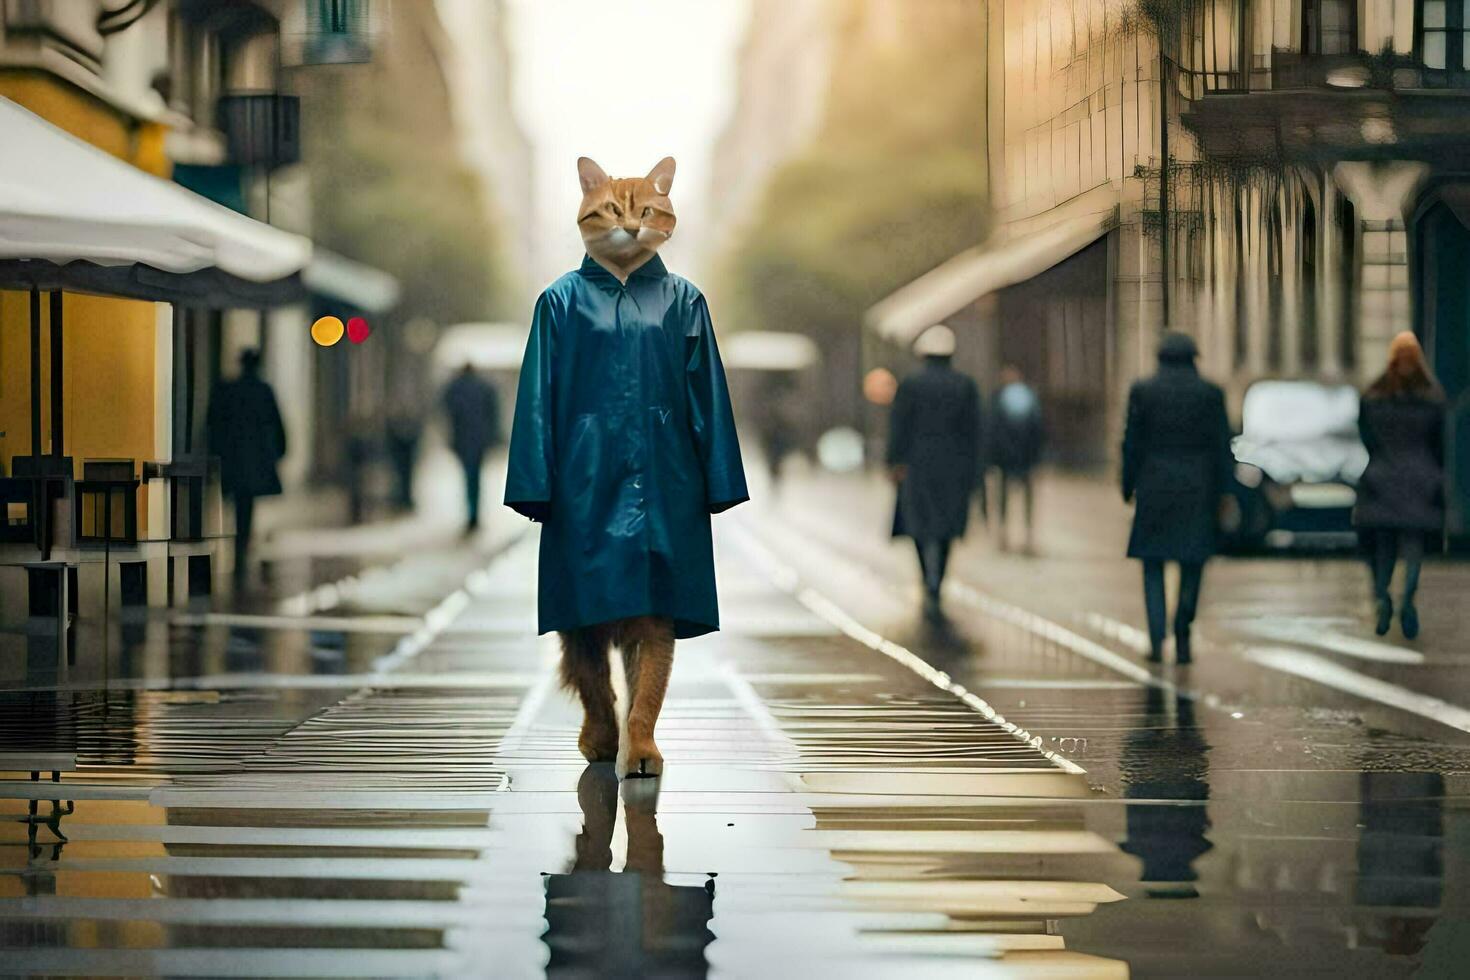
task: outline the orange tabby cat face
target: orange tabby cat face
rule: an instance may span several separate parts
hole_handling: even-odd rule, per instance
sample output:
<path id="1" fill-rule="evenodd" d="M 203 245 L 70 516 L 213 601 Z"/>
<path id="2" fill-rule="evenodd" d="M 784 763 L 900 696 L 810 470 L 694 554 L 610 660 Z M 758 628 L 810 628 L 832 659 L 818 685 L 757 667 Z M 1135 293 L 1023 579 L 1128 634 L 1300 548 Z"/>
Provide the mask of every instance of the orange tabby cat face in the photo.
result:
<path id="1" fill-rule="evenodd" d="M 676 221 L 669 195 L 675 170 L 675 159 L 666 156 L 643 178 L 610 178 L 603 169 L 588 157 L 578 159 L 578 170 L 583 194 L 578 223 L 588 253 L 595 259 L 618 270 L 631 270 L 646 261 L 672 234 Z"/>

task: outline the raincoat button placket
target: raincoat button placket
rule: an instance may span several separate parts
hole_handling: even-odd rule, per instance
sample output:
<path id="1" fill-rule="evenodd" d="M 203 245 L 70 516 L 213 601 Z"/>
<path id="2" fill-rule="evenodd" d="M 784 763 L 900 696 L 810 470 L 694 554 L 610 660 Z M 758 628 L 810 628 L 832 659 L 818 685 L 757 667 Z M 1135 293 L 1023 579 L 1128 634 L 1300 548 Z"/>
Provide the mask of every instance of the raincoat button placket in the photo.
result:
<path id="1" fill-rule="evenodd" d="M 630 486 L 637 491 L 641 491 L 643 485 L 640 461 L 640 438 L 636 429 L 630 427 L 624 431 L 627 441 L 626 464 L 630 478 Z M 633 410 L 641 397 L 641 383 L 636 392 L 632 390 L 633 386 L 624 392 L 624 417 L 630 419 L 637 418 L 637 413 Z M 623 281 L 619 286 L 618 305 L 629 295 L 629 284 Z M 640 492 L 634 495 L 634 501 L 639 511 L 643 510 L 646 501 L 644 495 Z M 626 325 L 620 315 L 619 320 L 620 327 L 626 330 Z"/>

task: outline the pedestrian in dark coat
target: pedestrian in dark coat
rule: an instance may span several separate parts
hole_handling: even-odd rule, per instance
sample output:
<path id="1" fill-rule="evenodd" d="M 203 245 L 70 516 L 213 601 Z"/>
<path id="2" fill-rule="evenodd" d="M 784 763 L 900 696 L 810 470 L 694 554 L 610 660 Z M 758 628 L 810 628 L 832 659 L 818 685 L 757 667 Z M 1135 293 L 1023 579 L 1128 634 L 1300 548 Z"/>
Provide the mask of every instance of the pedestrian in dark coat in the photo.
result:
<path id="1" fill-rule="evenodd" d="M 1417 637 L 1420 624 L 1414 602 L 1426 543 L 1437 543 L 1445 525 L 1444 466 L 1445 397 L 1441 387 L 1430 372 L 1417 338 L 1408 332 L 1397 335 L 1391 344 L 1387 369 L 1365 392 L 1360 403 L 1359 429 L 1370 460 L 1360 482 L 1353 520 L 1371 562 L 1377 609 L 1377 634 L 1387 634 L 1394 613 L 1389 591 L 1395 564 L 1401 559 L 1406 569 L 1399 623 L 1406 638 Z"/>
<path id="2" fill-rule="evenodd" d="M 222 490 L 225 496 L 233 499 L 236 515 L 234 570 L 237 581 L 244 579 L 253 524 L 253 507 L 257 497 L 281 494 L 282 487 L 276 466 L 287 450 L 286 434 L 275 396 L 269 384 L 260 377 L 260 352 L 248 348 L 239 355 L 240 374 L 236 380 L 220 383 L 211 395 L 206 420 L 206 438 L 212 454 L 220 459 Z"/>
<path id="3" fill-rule="evenodd" d="M 1159 369 L 1153 377 L 1136 382 L 1130 391 L 1123 449 L 1122 493 L 1125 501 L 1137 500 L 1128 556 L 1142 560 L 1152 660 L 1161 662 L 1166 626 L 1164 562 L 1179 562 L 1181 582 L 1174 620 L 1177 662 L 1190 662 L 1190 631 L 1198 603 L 1204 563 L 1215 553 L 1219 513 L 1233 463 L 1230 447 L 1231 433 L 1222 390 L 1201 378 L 1196 370 L 1197 346 L 1187 334 L 1166 333 L 1158 350 Z"/>
<path id="4" fill-rule="evenodd" d="M 473 365 L 467 363 L 444 391 L 443 401 L 450 423 L 450 446 L 463 468 L 467 509 L 467 534 L 479 527 L 481 475 L 485 455 L 499 442 L 501 429 L 498 391 L 492 384 L 478 375 Z"/>
<path id="5" fill-rule="evenodd" d="M 891 411 L 887 461 L 898 490 L 892 535 L 911 537 L 916 545 L 926 592 L 926 612 L 934 616 L 939 612 L 940 594 L 952 541 L 965 533 L 971 497 L 978 483 L 981 430 L 980 392 L 973 380 L 950 366 L 956 338 L 947 326 L 930 327 L 916 342 L 914 350 L 925 358 L 924 367 L 900 383 Z"/>
<path id="6" fill-rule="evenodd" d="M 1020 369 L 1008 364 L 1000 371 L 1000 386 L 993 396 L 989 416 L 988 463 L 999 471 L 999 512 L 1000 544 L 1003 550 L 1008 546 L 1008 514 L 1012 488 L 1017 488 L 1023 493 L 1025 530 L 1028 550 L 1032 543 L 1034 512 L 1032 472 L 1040 460 L 1044 439 L 1044 431 L 1040 401 L 1035 392 L 1025 381 Z"/>

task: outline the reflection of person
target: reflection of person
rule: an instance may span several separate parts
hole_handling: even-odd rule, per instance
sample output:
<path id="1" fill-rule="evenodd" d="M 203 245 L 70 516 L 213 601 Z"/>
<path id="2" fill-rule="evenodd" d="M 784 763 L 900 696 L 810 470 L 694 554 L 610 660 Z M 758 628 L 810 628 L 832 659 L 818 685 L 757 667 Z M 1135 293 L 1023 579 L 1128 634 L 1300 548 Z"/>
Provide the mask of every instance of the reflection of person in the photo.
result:
<path id="1" fill-rule="evenodd" d="M 1024 519 L 1027 544 L 1031 545 L 1033 529 L 1033 496 L 1032 471 L 1039 461 L 1044 438 L 1040 401 L 1035 392 L 1024 380 L 1021 371 L 1015 365 L 1007 365 L 1001 370 L 999 387 L 993 396 L 989 421 L 989 463 L 999 471 L 999 509 L 1000 543 L 1003 550 L 1007 545 L 1009 504 L 1013 485 L 1019 488 L 1024 498 Z"/>
<path id="2" fill-rule="evenodd" d="M 283 491 L 276 466 L 287 450 L 286 435 L 276 398 L 269 384 L 260 377 L 260 351 L 248 348 L 240 353 L 240 373 L 237 379 L 220 384 L 211 395 L 207 416 L 207 439 L 211 453 L 220 458 L 223 493 L 234 500 L 236 517 L 235 576 L 237 581 L 244 580 L 252 529 L 254 504 L 257 497 L 275 495 Z"/>
<path id="3" fill-rule="evenodd" d="M 479 527 L 481 475 L 485 454 L 498 443 L 500 436 L 500 410 L 498 393 L 492 384 L 478 375 L 473 365 L 467 362 L 444 392 L 443 401 L 450 424 L 450 447 L 463 467 L 467 512 L 467 533 Z"/>
<path id="4" fill-rule="evenodd" d="M 548 975 L 629 976 L 703 975 L 706 969 L 705 949 L 714 937 L 708 926 L 713 913 L 714 880 L 702 886 L 675 886 L 664 883 L 663 840 L 656 823 L 657 782 L 634 781 L 623 784 L 627 853 L 623 872 L 611 873 L 612 839 L 619 796 L 619 782 L 611 766 L 596 763 L 585 768 L 576 790 L 585 825 L 576 840 L 575 859 L 571 872 L 546 876 L 546 933 L 544 939 L 550 951 Z"/>
<path id="5" fill-rule="evenodd" d="M 1164 562 L 1179 562 L 1180 586 L 1174 620 L 1177 663 L 1191 662 L 1190 633 L 1199 598 L 1204 564 L 1215 552 L 1218 515 L 1231 467 L 1230 430 L 1222 389 L 1202 379 L 1196 371 L 1197 346 L 1187 334 L 1166 333 L 1158 350 L 1159 369 L 1153 377 L 1136 382 L 1130 392 L 1123 450 L 1122 492 L 1125 501 L 1137 500 L 1128 556 L 1143 560 L 1145 594 L 1152 661 L 1161 661 L 1166 622 Z"/>
<path id="6" fill-rule="evenodd" d="M 956 339 L 950 328 L 938 324 L 919 335 L 913 350 L 925 359 L 924 367 L 901 382 L 892 406 L 887 461 L 898 488 L 893 535 L 912 537 L 918 553 L 926 594 L 926 614 L 936 616 L 951 543 L 966 531 L 970 498 L 979 478 L 980 392 L 972 379 L 950 366 Z"/>
<path id="7" fill-rule="evenodd" d="M 1142 861 L 1140 876 L 1151 897 L 1193 898 L 1199 895 L 1192 884 L 1198 877 L 1192 863 L 1213 847 L 1207 837 L 1210 824 L 1206 804 L 1209 798 L 1208 771 L 1208 745 L 1195 722 L 1193 700 L 1175 692 L 1170 703 L 1161 687 L 1146 687 L 1146 720 L 1127 734 L 1122 752 L 1122 768 L 1125 774 L 1124 798 L 1164 801 L 1156 803 L 1129 803 L 1126 807 L 1127 839 L 1120 849 Z"/>
<path id="8" fill-rule="evenodd" d="M 1445 401 L 1443 391 L 1430 372 L 1416 336 L 1405 331 L 1392 340 L 1387 368 L 1364 393 L 1360 406 L 1359 427 L 1370 461 L 1359 483 L 1354 522 L 1371 561 L 1377 610 L 1376 633 L 1386 635 L 1392 623 L 1393 607 L 1389 592 L 1395 564 L 1402 559 L 1405 572 L 1399 622 L 1406 639 L 1418 636 L 1419 622 L 1414 603 L 1426 541 L 1442 533 L 1445 519 L 1444 458 Z"/>
<path id="9" fill-rule="evenodd" d="M 1357 877 L 1353 893 L 1357 905 L 1382 910 L 1369 921 L 1368 938 L 1381 944 L 1387 954 L 1412 957 L 1421 954 L 1444 901 L 1445 859 L 1444 776 L 1433 772 L 1363 772 L 1359 774 L 1360 801 L 1358 814 Z M 1452 976 L 1462 972 L 1464 947 L 1454 968 L 1424 960 L 1419 976 Z"/>

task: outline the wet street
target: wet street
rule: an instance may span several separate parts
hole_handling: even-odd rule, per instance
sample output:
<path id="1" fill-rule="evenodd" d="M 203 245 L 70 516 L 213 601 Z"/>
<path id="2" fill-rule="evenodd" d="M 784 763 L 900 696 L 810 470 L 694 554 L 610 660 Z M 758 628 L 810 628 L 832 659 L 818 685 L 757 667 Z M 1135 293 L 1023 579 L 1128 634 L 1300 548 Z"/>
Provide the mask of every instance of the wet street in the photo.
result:
<path id="1" fill-rule="evenodd" d="M 557 686 L 555 643 L 533 635 L 536 531 L 507 513 L 469 542 L 427 517 L 343 532 L 283 531 L 272 540 L 268 585 L 235 605 L 78 620 L 71 655 L 60 659 L 43 620 L 0 632 L 3 834 L 0 838 L 0 939 L 6 974 L 228 976 L 964 976 L 968 977 L 1455 976 L 1470 948 L 1470 739 L 1454 715 L 1306 679 L 1289 669 L 1305 656 L 1412 694 L 1392 660 L 1355 658 L 1321 621 L 1292 636 L 1272 608 L 1242 613 L 1246 563 L 1220 562 L 1195 669 L 1148 668 L 1137 652 L 1132 567 L 1072 553 L 1002 554 L 978 535 L 956 559 L 947 624 L 922 623 L 910 554 L 877 533 L 882 494 L 863 482 L 797 482 L 716 522 L 724 632 L 682 644 L 659 732 L 667 774 L 619 785 L 608 766 L 586 766 L 574 747 L 580 711 Z M 1364 650 L 1399 650 L 1452 675 L 1459 633 L 1426 614 L 1430 653 L 1391 637 Z M 1302 582 L 1299 562 L 1269 568 L 1309 592 L 1350 573 L 1333 565 Z"/>

